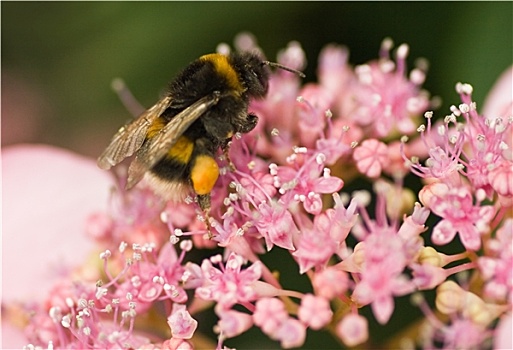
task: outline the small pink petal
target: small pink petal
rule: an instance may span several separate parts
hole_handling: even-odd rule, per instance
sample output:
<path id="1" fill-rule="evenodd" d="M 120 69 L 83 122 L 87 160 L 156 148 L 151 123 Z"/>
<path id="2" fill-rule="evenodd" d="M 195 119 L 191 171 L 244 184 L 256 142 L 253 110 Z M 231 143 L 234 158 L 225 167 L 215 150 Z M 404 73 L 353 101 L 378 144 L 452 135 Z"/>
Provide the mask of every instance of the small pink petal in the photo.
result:
<path id="1" fill-rule="evenodd" d="M 337 192 L 341 189 L 344 184 L 344 183 L 342 179 L 335 177 L 331 176 L 329 177 L 322 177 L 317 180 L 314 184 L 313 191 L 319 193 L 332 193 Z"/>
<path id="2" fill-rule="evenodd" d="M 456 234 L 456 231 L 454 227 L 448 220 L 443 220 L 436 224 L 433 230 L 431 238 L 433 242 L 438 245 L 444 245 L 452 241 Z"/>
<path id="3" fill-rule="evenodd" d="M 394 299 L 390 296 L 384 296 L 379 298 L 375 299 L 371 306 L 373 313 L 377 320 L 381 325 L 386 324 L 389 320 L 394 310 Z"/>
<path id="4" fill-rule="evenodd" d="M 108 201 L 109 191 L 113 184 L 112 178 L 108 172 L 100 170 L 92 160 L 55 147 L 40 145 L 17 145 L 2 149 L 3 204 L 3 297 L 4 302 L 34 298 L 39 301 L 55 282 L 59 274 L 65 274 L 84 261 L 91 252 L 92 243 L 85 235 L 85 221 L 91 213 L 105 211 Z"/>
<path id="5" fill-rule="evenodd" d="M 480 236 L 475 226 L 471 225 L 466 225 L 460 228 L 459 229 L 459 236 L 463 245 L 469 250 L 477 251 L 481 246 L 481 241 Z"/>

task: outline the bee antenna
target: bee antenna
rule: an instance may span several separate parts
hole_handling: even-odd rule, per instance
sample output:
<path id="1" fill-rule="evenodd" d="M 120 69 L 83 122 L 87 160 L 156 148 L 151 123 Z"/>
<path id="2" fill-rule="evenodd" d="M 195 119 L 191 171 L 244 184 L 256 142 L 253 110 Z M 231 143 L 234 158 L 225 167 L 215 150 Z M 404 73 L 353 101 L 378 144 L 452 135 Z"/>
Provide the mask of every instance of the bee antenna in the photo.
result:
<path id="1" fill-rule="evenodd" d="M 274 67 L 291 72 L 292 73 L 296 74 L 302 78 L 306 78 L 305 74 L 298 70 L 296 70 L 292 68 L 287 67 L 278 63 L 267 61 L 263 61 L 262 63 L 269 66 Z"/>

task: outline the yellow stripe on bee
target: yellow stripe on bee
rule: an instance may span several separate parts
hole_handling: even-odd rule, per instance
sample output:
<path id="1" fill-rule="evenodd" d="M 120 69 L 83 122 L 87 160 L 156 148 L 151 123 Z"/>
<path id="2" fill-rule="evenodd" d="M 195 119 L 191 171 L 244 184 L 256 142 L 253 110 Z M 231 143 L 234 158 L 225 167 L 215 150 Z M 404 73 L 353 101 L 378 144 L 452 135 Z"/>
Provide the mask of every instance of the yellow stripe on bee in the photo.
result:
<path id="1" fill-rule="evenodd" d="M 196 194 L 201 195 L 205 195 L 210 193 L 216 182 L 219 176 L 219 169 L 217 163 L 214 158 L 206 155 L 200 155 L 196 157 L 194 165 L 191 172 L 191 179 L 194 190 Z"/>
<path id="2" fill-rule="evenodd" d="M 156 134 L 160 132 L 166 124 L 166 121 L 162 118 L 158 117 L 160 118 L 156 118 L 156 119 L 149 127 L 146 134 L 147 138 L 149 139 L 153 138 Z"/>
<path id="3" fill-rule="evenodd" d="M 228 57 L 222 54 L 216 53 L 212 54 L 208 54 L 200 57 L 200 60 L 211 62 L 214 66 L 215 69 L 218 74 L 226 79 L 230 88 L 240 93 L 244 92 L 244 88 L 240 81 L 239 76 L 230 63 Z"/>
<path id="4" fill-rule="evenodd" d="M 194 145 L 192 141 L 188 138 L 184 136 L 180 136 L 178 140 L 168 152 L 166 156 L 172 159 L 181 163 L 188 163 L 190 160 L 193 151 Z"/>
<path id="5" fill-rule="evenodd" d="M 181 163 L 189 163 L 194 147 L 193 142 L 187 137 L 182 135 L 178 139 L 176 143 L 171 147 L 166 156 L 167 157 Z M 154 137 L 163 129 L 167 122 L 162 118 L 157 118 L 148 129 L 146 136 L 149 140 Z"/>

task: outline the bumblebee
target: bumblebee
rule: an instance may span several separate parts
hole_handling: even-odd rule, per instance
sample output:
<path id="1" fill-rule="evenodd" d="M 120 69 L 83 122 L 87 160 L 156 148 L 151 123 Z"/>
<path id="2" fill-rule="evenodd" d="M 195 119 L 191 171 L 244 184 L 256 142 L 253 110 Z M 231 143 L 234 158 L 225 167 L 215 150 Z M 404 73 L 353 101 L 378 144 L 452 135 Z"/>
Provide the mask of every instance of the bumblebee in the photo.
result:
<path id="1" fill-rule="evenodd" d="M 191 189 L 196 194 L 200 208 L 208 215 L 210 208 L 210 193 L 219 176 L 219 167 L 215 159 L 215 154 L 220 147 L 227 156 L 230 141 L 236 133 L 247 133 L 255 128 L 259 117 L 247 111 L 250 98 L 263 98 L 267 93 L 270 74 L 270 66 L 290 71 L 304 77 L 302 73 L 279 64 L 264 60 L 257 52 L 236 52 L 228 55 L 216 53 L 202 56 L 188 65 L 170 84 L 167 94 L 154 105 L 131 122 L 119 129 L 108 146 L 98 159 L 98 166 L 103 169 L 109 169 L 135 153 L 135 156 L 129 167 L 126 189 L 133 188 L 144 176 L 152 188 L 164 198 L 175 200 L 183 197 Z"/>

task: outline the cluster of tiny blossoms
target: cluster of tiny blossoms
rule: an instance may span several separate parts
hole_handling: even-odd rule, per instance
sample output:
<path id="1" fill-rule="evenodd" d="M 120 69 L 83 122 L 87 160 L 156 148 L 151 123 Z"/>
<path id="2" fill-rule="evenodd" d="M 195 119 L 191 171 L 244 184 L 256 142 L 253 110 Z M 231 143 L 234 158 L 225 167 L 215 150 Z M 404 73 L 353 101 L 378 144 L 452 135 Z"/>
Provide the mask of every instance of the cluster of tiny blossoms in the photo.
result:
<path id="1" fill-rule="evenodd" d="M 496 324 L 511 315 L 512 287 L 511 282 L 513 181 L 511 104 L 503 115 L 481 116 L 471 98 L 471 85 L 457 84 L 461 100 L 441 122 L 434 122 L 430 97 L 421 87 L 426 74 L 423 62 L 409 72 L 405 66 L 409 46 L 402 44 L 394 50 L 392 41 L 385 39 L 378 59 L 352 68 L 348 62 L 348 51 L 341 46 L 327 46 L 320 54 L 317 83 L 302 84 L 299 76 L 280 70 L 273 73 L 266 99 L 252 102 L 249 109 L 260 117 L 256 129 L 243 137 L 234 137 L 229 154 L 237 170 L 231 170 L 221 155 L 219 161 L 223 171 L 212 193 L 211 238 L 193 196 L 180 203 L 165 203 L 142 186 L 129 192 L 114 190 L 109 213 L 92 213 L 87 230 L 103 249 L 98 263 L 56 286 L 44 304 L 31 307 L 32 316 L 26 329 L 32 347 L 83 349 L 87 348 L 188 349 L 206 347 L 228 348 L 231 339 L 254 327 L 286 349 L 302 346 L 308 330 L 328 329 L 345 346 L 375 347 L 367 318 L 359 312 L 368 306 L 378 324 L 386 325 L 393 316 L 397 296 L 412 295 L 411 301 L 426 315 L 416 345 L 427 348 L 480 348 L 490 345 L 497 333 Z M 282 288 L 279 276 L 259 259 L 271 249 L 286 250 L 297 265 L 296 273 L 306 275 L 312 285 L 309 291 Z M 210 307 L 219 319 L 213 330 L 218 337 L 217 344 L 202 345 L 195 314 Z M 278 55 L 278 63 L 300 70 L 305 67 L 305 57 L 300 45 L 294 41 Z M 405 178 L 412 173 L 423 180 L 422 190 L 417 194 L 405 185 Z M 238 49 L 256 49 L 252 36 L 240 35 L 235 42 Z M 429 241 L 440 247 L 453 242 L 461 251 L 453 255 L 444 254 L 425 242 Z M 363 181 L 372 182 L 372 193 L 361 189 L 348 193 L 343 187 Z M 434 311 L 420 292 L 437 288 Z M 213 253 L 196 264 L 189 257 L 197 250 Z M 430 215 L 435 219 L 432 228 L 425 225 Z"/>

